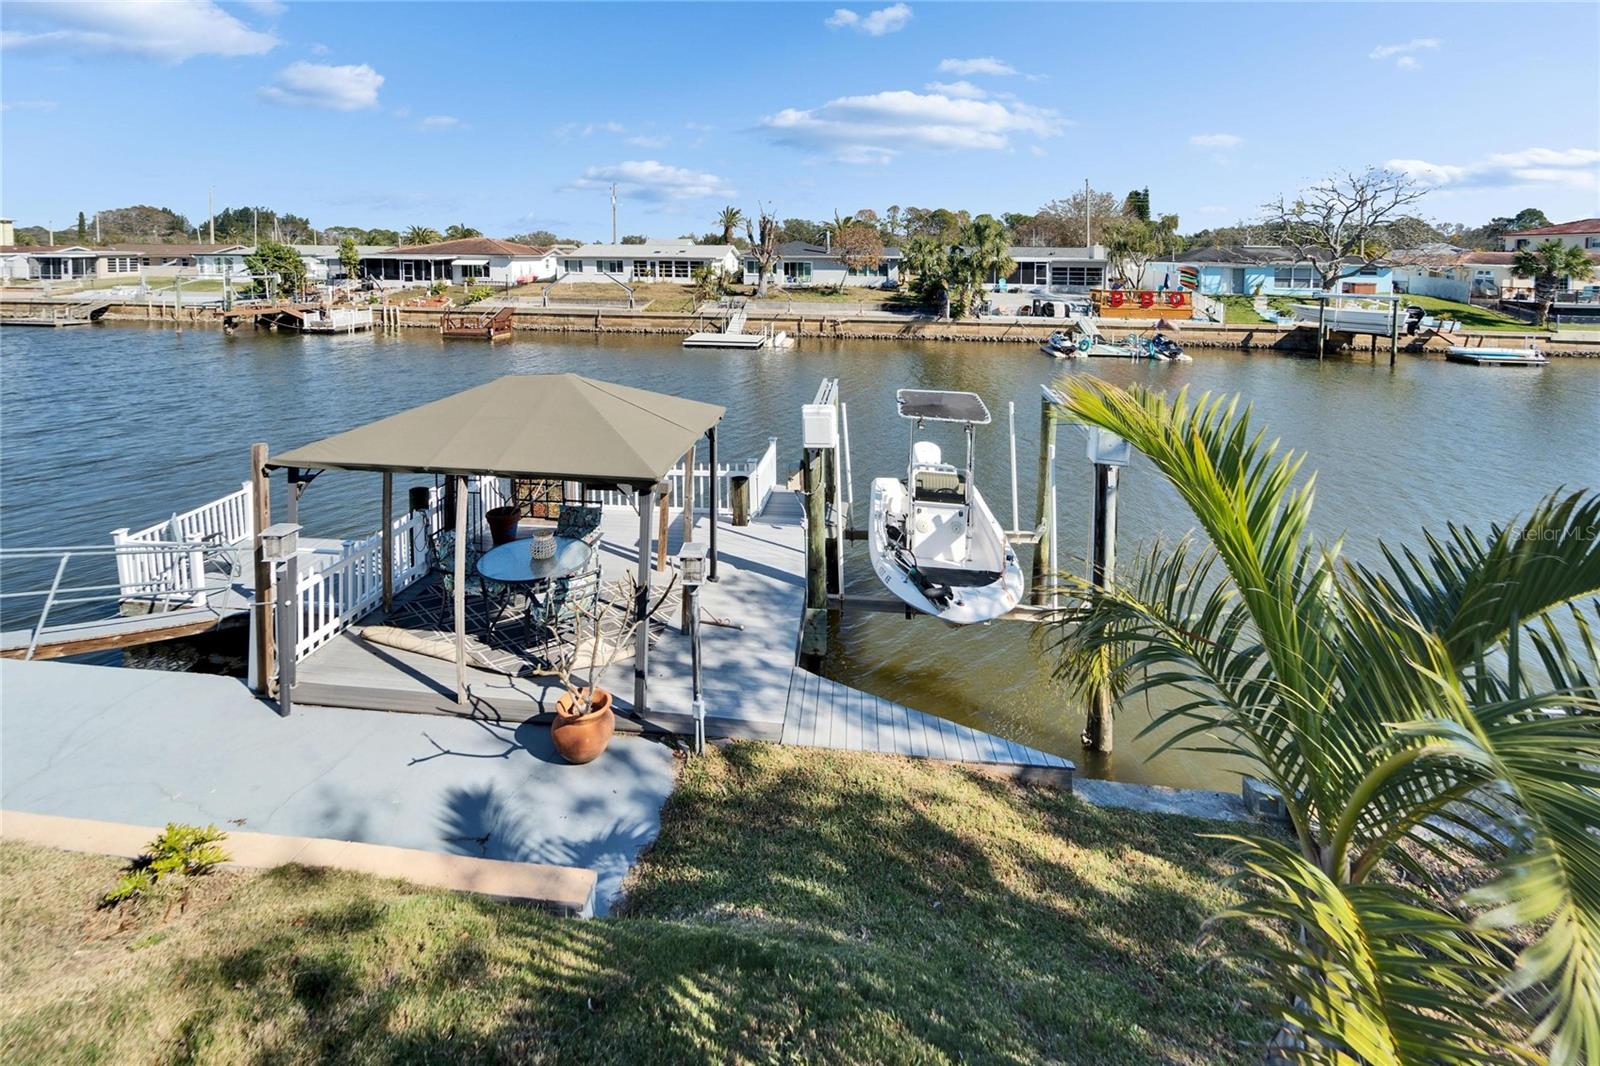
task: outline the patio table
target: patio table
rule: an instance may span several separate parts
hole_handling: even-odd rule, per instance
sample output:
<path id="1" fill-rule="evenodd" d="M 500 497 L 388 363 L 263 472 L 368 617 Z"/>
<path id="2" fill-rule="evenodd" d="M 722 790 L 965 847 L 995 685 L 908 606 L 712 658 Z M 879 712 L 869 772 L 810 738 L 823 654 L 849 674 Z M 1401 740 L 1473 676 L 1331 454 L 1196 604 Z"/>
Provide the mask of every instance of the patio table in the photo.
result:
<path id="1" fill-rule="evenodd" d="M 528 600 L 524 623 L 530 625 L 534 606 L 538 600 L 536 589 L 557 579 L 575 574 L 583 570 L 589 562 L 595 548 L 581 539 L 557 536 L 555 553 L 550 558 L 536 559 L 531 556 L 531 540 L 526 538 L 511 541 L 491 549 L 478 559 L 476 567 L 486 604 L 489 600 L 487 582 L 523 589 Z M 489 627 L 493 630 L 492 614 Z"/>

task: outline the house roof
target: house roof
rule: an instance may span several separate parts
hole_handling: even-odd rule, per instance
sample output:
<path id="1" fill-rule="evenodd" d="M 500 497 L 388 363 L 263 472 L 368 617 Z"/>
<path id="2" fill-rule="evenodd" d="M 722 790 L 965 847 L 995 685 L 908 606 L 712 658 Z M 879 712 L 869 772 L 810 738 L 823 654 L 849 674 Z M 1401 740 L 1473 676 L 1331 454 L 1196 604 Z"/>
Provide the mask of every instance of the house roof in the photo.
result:
<path id="1" fill-rule="evenodd" d="M 1026 246 L 1012 246 L 1008 248 L 1008 256 L 1014 260 L 1026 259 L 1031 260 L 1060 258 L 1090 261 L 1100 261 L 1106 258 L 1104 251 L 1100 248 L 1049 246 L 1032 247 Z"/>
<path id="2" fill-rule="evenodd" d="M 567 254 L 575 258 L 696 258 L 719 259 L 737 250 L 733 245 L 702 245 L 685 242 L 666 241 L 637 244 L 592 244 L 582 246 Z"/>
<path id="3" fill-rule="evenodd" d="M 403 245 L 390 248 L 379 254 L 401 254 L 425 257 L 435 257 L 461 255 L 525 257 L 542 258 L 550 252 L 548 248 L 483 237 L 473 237 L 414 245 Z"/>
<path id="4" fill-rule="evenodd" d="M 85 246 L 70 245 L 24 246 L 12 245 L 0 249 L 6 253 L 58 255 L 69 253 L 80 253 L 84 255 L 92 255 L 96 254 L 95 250 Z"/>
<path id="5" fill-rule="evenodd" d="M 1205 265 L 1286 265 L 1307 263 L 1306 259 L 1298 257 L 1291 249 L 1281 246 L 1234 245 L 1192 249 L 1178 254 L 1176 258 L 1179 263 Z M 1360 257 L 1348 256 L 1340 261 L 1347 264 L 1365 262 Z"/>
<path id="6" fill-rule="evenodd" d="M 1589 218 L 1563 223 L 1509 232 L 1504 235 L 1509 238 L 1539 236 L 1550 236 L 1592 234 L 1600 234 L 1600 218 Z"/>
<path id="7" fill-rule="evenodd" d="M 781 259 L 839 259 L 839 253 L 828 248 L 801 241 L 782 242 L 778 247 L 778 253 Z M 893 247 L 884 247 L 880 257 L 887 259 L 895 259 L 903 257 L 901 250 Z"/>
<path id="8" fill-rule="evenodd" d="M 1518 253 L 1513 251 L 1475 251 L 1468 253 L 1461 258 L 1460 262 L 1471 265 L 1497 265 L 1510 266 Z M 1587 251 L 1587 255 L 1595 264 L 1600 264 L 1600 251 Z"/>
<path id="9" fill-rule="evenodd" d="M 638 485 L 657 483 L 725 412 L 724 407 L 565 373 L 507 376 L 283 453 L 269 460 L 268 466 L 468 475 L 484 474 Z"/>

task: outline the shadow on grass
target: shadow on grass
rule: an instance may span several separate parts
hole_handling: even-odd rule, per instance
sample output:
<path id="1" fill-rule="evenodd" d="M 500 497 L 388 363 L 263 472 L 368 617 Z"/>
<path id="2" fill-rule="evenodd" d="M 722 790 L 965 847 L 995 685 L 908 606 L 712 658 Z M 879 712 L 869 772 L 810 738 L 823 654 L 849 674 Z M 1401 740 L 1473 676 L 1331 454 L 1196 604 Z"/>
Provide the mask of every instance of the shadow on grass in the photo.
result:
<path id="1" fill-rule="evenodd" d="M 421 891 L 369 879 L 288 868 L 258 878 L 206 921 L 187 951 L 153 979 L 168 992 L 155 1059 L 424 1062 L 967 1061 L 1009 1063 L 1178 1063 L 1258 1061 L 1266 1027 L 1240 1005 L 1242 979 L 1194 941 L 1201 920 L 1225 901 L 1216 883 L 1222 845 L 1196 836 L 1207 824 L 1089 807 L 1064 793 L 911 761 L 736 743 L 691 763 L 663 813 L 662 833 L 633 875 L 621 917 L 580 923 L 476 898 Z M 537 811 L 510 812 L 481 797 L 462 797 L 463 832 L 538 817 Z"/>

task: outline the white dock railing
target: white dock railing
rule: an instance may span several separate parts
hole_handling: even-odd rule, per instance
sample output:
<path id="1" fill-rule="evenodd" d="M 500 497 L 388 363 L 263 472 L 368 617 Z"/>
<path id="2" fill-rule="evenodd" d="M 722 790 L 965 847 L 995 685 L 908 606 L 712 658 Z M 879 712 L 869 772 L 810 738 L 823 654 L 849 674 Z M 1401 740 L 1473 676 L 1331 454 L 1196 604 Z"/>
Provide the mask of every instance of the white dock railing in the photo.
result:
<path id="1" fill-rule="evenodd" d="M 199 551 L 168 549 L 163 545 L 209 543 L 218 548 L 228 547 L 252 535 L 253 491 L 247 480 L 241 489 L 133 533 L 124 527 L 110 532 L 113 546 L 150 546 L 148 551 L 118 552 L 116 558 L 119 583 L 125 596 L 143 599 L 186 600 L 205 587 Z"/>
<path id="2" fill-rule="evenodd" d="M 347 544 L 336 562 L 299 577 L 296 601 L 299 613 L 295 658 L 297 662 L 382 603 L 383 537 L 376 532 L 367 538 Z M 425 576 L 429 568 L 427 543 L 430 512 L 413 512 L 394 520 L 393 556 L 391 562 L 395 594 Z"/>
<path id="3" fill-rule="evenodd" d="M 731 482 L 736 475 L 749 478 L 750 514 L 757 515 L 763 511 L 777 483 L 777 438 L 773 437 L 761 456 L 731 463 L 718 463 L 715 482 L 717 505 L 720 514 L 732 514 Z M 707 513 L 712 479 L 708 464 L 697 464 L 692 472 L 696 513 Z M 666 474 L 665 480 L 669 487 L 668 506 L 681 509 L 683 504 L 685 472 L 682 462 Z M 628 493 L 612 490 L 593 494 L 601 506 L 633 506 L 633 496 Z"/>

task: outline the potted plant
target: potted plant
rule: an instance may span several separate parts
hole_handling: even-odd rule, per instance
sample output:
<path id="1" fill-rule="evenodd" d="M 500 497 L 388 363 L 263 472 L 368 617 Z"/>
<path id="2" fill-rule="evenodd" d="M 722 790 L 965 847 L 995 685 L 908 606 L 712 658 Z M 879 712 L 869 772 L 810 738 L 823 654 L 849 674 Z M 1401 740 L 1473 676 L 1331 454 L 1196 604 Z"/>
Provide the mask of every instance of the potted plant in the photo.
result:
<path id="1" fill-rule="evenodd" d="M 631 574 L 621 603 L 598 601 L 593 608 L 580 608 L 576 613 L 575 639 L 569 653 L 542 673 L 556 676 L 564 690 L 556 703 L 551 735 L 556 750 L 568 763 L 581 764 L 595 760 L 608 745 L 615 729 L 612 694 L 598 682 L 603 673 L 629 648 L 638 629 L 657 614 L 677 580 L 675 573 L 657 600 L 648 606 L 642 618 L 632 618 L 638 585 Z M 587 654 L 586 685 L 580 685 L 573 679 L 574 667 Z M 582 642 L 586 631 L 590 639 L 586 648 Z"/>

